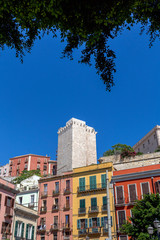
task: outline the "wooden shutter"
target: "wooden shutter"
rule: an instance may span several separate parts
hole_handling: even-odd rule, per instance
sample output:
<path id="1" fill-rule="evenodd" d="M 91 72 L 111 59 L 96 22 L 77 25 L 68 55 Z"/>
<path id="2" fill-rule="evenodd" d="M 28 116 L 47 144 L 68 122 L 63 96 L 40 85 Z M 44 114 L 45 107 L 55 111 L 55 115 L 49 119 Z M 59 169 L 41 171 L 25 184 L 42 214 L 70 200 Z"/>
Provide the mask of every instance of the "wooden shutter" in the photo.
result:
<path id="1" fill-rule="evenodd" d="M 89 226 L 91 229 L 92 225 L 92 218 L 89 218 Z"/>
<path id="2" fill-rule="evenodd" d="M 101 177 L 101 182 L 102 188 L 106 188 L 106 174 L 102 174 Z"/>
<path id="3" fill-rule="evenodd" d="M 26 239 L 28 239 L 28 223 L 26 226 Z"/>
<path id="4" fill-rule="evenodd" d="M 160 182 L 158 181 L 156 182 L 155 183 L 155 187 L 156 193 L 160 193 Z"/>
<path id="5" fill-rule="evenodd" d="M 80 202 L 80 208 L 85 208 L 85 199 L 81 199 Z"/>
<path id="6" fill-rule="evenodd" d="M 90 187 L 91 191 L 92 189 L 96 189 L 96 176 L 90 176 Z"/>
<path id="7" fill-rule="evenodd" d="M 66 189 L 70 189 L 70 180 L 66 180 Z"/>
<path id="8" fill-rule="evenodd" d="M 125 211 L 118 211 L 118 218 L 119 226 L 120 228 L 123 224 L 125 220 Z"/>
<path id="9" fill-rule="evenodd" d="M 137 198 L 136 191 L 136 185 L 135 184 L 131 184 L 130 186 L 129 184 L 129 190 L 130 202 L 134 202 Z"/>
<path id="10" fill-rule="evenodd" d="M 32 226 L 32 240 L 34 240 L 34 226 Z"/>
<path id="11" fill-rule="evenodd" d="M 106 205 L 107 205 L 107 197 L 105 195 L 103 198 L 103 206 Z"/>
<path id="12" fill-rule="evenodd" d="M 22 223 L 22 227 L 21 236 L 23 239 L 24 231 L 24 223 Z"/>
<path id="13" fill-rule="evenodd" d="M 8 197 L 6 195 L 5 200 L 5 206 L 7 206 L 7 201 Z"/>
<path id="14" fill-rule="evenodd" d="M 147 182 L 145 183 L 141 183 L 142 191 L 142 195 L 149 194 L 149 183 Z"/>
<path id="15" fill-rule="evenodd" d="M 13 209 L 14 205 L 14 199 L 12 197 L 11 202 L 11 206 Z"/>
<path id="16" fill-rule="evenodd" d="M 15 225 L 15 229 L 14 236 L 17 237 L 17 231 L 18 225 L 18 221 L 16 221 Z"/>
<path id="17" fill-rule="evenodd" d="M 100 224 L 100 218 L 98 216 L 97 221 L 97 225 L 99 228 Z"/>
<path id="18" fill-rule="evenodd" d="M 93 207 L 97 206 L 97 198 L 91 198 L 91 207 Z"/>
<path id="19" fill-rule="evenodd" d="M 88 219 L 85 219 L 85 228 L 88 228 Z"/>
<path id="20" fill-rule="evenodd" d="M 117 204 L 120 204 L 124 203 L 123 190 L 123 186 L 118 186 L 116 187 L 117 197 Z"/>
<path id="21" fill-rule="evenodd" d="M 113 226 L 112 217 L 111 215 L 111 226 Z"/>
<path id="22" fill-rule="evenodd" d="M 101 227 L 104 227 L 104 217 L 101 217 Z"/>
<path id="23" fill-rule="evenodd" d="M 85 178 L 79 178 L 79 187 L 80 191 L 85 191 Z"/>

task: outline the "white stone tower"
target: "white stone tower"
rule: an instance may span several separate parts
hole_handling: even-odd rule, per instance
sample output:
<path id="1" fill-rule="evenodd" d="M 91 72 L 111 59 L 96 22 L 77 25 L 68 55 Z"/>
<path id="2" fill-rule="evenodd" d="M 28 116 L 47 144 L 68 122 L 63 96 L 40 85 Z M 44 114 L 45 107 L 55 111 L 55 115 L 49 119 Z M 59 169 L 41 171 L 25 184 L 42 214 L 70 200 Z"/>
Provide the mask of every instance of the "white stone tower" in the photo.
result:
<path id="1" fill-rule="evenodd" d="M 96 134 L 95 129 L 86 125 L 86 122 L 73 118 L 67 122 L 65 127 L 60 128 L 58 131 L 58 147 L 57 168 L 57 173 L 60 174 L 63 172 L 70 171 L 74 168 L 79 167 L 86 166 L 92 164 L 96 164 L 97 162 L 96 140 Z"/>

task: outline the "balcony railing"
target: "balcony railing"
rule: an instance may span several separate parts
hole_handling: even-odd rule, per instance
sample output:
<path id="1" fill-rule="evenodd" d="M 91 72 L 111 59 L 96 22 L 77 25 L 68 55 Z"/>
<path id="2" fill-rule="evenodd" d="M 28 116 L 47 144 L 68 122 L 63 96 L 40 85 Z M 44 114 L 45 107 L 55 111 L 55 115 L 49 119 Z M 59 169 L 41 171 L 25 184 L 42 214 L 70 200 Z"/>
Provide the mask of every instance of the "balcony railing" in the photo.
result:
<path id="1" fill-rule="evenodd" d="M 101 208 L 102 212 L 107 211 L 107 205 L 102 205 L 102 210 Z"/>
<path id="2" fill-rule="evenodd" d="M 43 214 L 47 212 L 47 207 L 41 207 L 40 210 L 40 214 Z"/>
<path id="3" fill-rule="evenodd" d="M 28 163 L 28 158 L 26 158 L 25 161 L 25 163 Z"/>
<path id="4" fill-rule="evenodd" d="M 104 227 L 103 228 L 103 234 L 107 234 L 106 233 L 108 234 L 108 228 Z"/>
<path id="5" fill-rule="evenodd" d="M 18 160 L 17 164 L 20 164 L 21 162 L 21 160 Z"/>
<path id="6" fill-rule="evenodd" d="M 66 230 L 70 230 L 70 223 L 63 223 L 63 229 Z"/>
<path id="7" fill-rule="evenodd" d="M 59 206 L 57 205 L 53 205 L 52 208 L 52 213 L 55 212 L 57 212 L 59 210 Z"/>
<path id="8" fill-rule="evenodd" d="M 66 204 L 63 209 L 64 211 L 68 211 L 70 209 L 70 205 L 68 204 Z"/>
<path id="9" fill-rule="evenodd" d="M 118 206 L 116 207 L 120 206 L 124 206 L 125 204 L 125 198 L 123 197 L 121 198 L 117 198 L 116 201 L 115 206 Z"/>
<path id="10" fill-rule="evenodd" d="M 6 218 L 8 215 L 8 217 L 12 217 L 13 215 L 13 208 L 6 206 L 5 213 Z"/>
<path id="11" fill-rule="evenodd" d="M 60 194 L 59 190 L 53 190 L 52 196 L 58 196 Z"/>
<path id="12" fill-rule="evenodd" d="M 93 228 L 89 228 L 88 233 L 88 234 L 92 235 L 101 234 L 101 227 L 91 227 Z"/>
<path id="13" fill-rule="evenodd" d="M 86 235 L 88 233 L 88 229 L 84 228 L 82 230 L 81 228 L 78 232 L 78 236 Z"/>
<path id="14" fill-rule="evenodd" d="M 77 190 L 78 193 L 88 192 L 95 191 L 101 191 L 106 189 L 106 184 L 104 183 L 99 183 L 101 184 L 97 184 L 82 186 L 78 187 Z"/>
<path id="15" fill-rule="evenodd" d="M 138 197 L 136 195 L 135 197 L 131 199 L 128 197 L 126 200 L 126 204 L 129 205 L 134 205 L 138 199 Z"/>
<path id="16" fill-rule="evenodd" d="M 42 225 L 38 225 L 37 228 L 37 232 L 40 233 L 44 233 L 46 231 L 46 227 L 45 223 Z"/>
<path id="17" fill-rule="evenodd" d="M 48 192 L 46 191 L 42 192 L 41 193 L 41 198 L 46 198 L 48 196 Z"/>
<path id="18" fill-rule="evenodd" d="M 55 223 L 51 225 L 51 230 L 50 228 L 51 232 L 56 231 L 58 231 L 60 228 L 58 223 Z"/>
<path id="19" fill-rule="evenodd" d="M 64 195 L 70 194 L 71 192 L 70 188 L 66 188 L 65 190 L 64 188 Z"/>
<path id="20" fill-rule="evenodd" d="M 78 211 L 79 216 L 81 214 L 86 214 L 86 208 L 79 208 Z"/>
<path id="21" fill-rule="evenodd" d="M 89 213 L 98 213 L 99 211 L 99 207 L 97 206 L 92 206 L 90 207 L 89 208 L 88 214 Z"/>

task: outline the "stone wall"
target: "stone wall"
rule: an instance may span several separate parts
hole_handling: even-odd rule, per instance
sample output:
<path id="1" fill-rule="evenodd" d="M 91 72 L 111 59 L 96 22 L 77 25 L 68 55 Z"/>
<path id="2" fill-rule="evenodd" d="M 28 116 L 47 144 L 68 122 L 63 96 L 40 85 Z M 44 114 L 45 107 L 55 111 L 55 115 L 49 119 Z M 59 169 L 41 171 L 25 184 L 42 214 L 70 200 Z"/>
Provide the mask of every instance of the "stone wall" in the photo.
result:
<path id="1" fill-rule="evenodd" d="M 113 162 L 113 165 L 116 170 L 120 170 L 134 168 L 138 167 L 147 166 L 154 164 L 159 164 L 160 162 L 160 152 L 156 152 L 158 153 L 153 153 L 145 154 L 138 156 L 127 158 L 121 159 L 120 155 L 115 155 L 106 157 L 102 157 L 98 160 L 103 163 L 106 162 Z"/>
<path id="2" fill-rule="evenodd" d="M 57 168 L 57 173 L 60 174 L 66 171 L 70 171 L 74 168 L 85 166 L 91 164 L 96 164 L 97 162 L 96 141 L 96 134 L 95 129 L 86 125 L 86 122 L 73 118 L 67 122 L 65 127 L 59 129 L 58 132 L 58 147 Z"/>

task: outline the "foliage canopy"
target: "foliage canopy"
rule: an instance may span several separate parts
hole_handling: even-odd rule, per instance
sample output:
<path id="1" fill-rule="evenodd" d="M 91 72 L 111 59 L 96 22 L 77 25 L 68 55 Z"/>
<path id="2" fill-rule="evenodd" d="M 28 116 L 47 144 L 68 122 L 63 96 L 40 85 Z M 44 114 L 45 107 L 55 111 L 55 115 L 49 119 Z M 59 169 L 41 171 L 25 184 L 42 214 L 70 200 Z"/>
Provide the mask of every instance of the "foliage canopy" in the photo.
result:
<path id="1" fill-rule="evenodd" d="M 134 152 L 133 148 L 130 146 L 125 144 L 121 144 L 119 143 L 117 144 L 113 146 L 112 145 L 112 149 L 110 149 L 105 152 L 104 152 L 103 156 L 110 156 L 116 154 L 116 153 L 121 154 L 126 151 L 130 152 Z"/>
<path id="2" fill-rule="evenodd" d="M 19 176 L 13 180 L 14 185 L 15 184 L 19 184 L 24 180 L 34 175 L 40 176 L 41 178 L 41 174 L 40 170 L 34 170 L 26 171 L 28 170 L 23 170 L 20 176 Z"/>
<path id="3" fill-rule="evenodd" d="M 153 239 L 157 239 L 157 231 L 154 227 L 153 224 L 153 223 L 156 218 L 159 220 L 160 220 L 160 198 L 159 194 L 148 194 L 147 196 L 146 194 L 142 200 L 138 200 L 132 210 L 132 216 L 123 226 L 122 224 L 121 232 L 131 237 L 131 240 L 149 240 L 150 238 L 147 229 L 150 224 L 154 229 L 153 238 Z"/>
<path id="4" fill-rule="evenodd" d="M 111 88 L 114 84 L 113 76 L 115 71 L 115 60 L 116 56 L 114 52 L 110 47 L 109 40 L 114 38 L 125 29 L 131 29 L 135 24 L 140 23 L 142 31 L 146 30 L 146 32 L 150 37 L 150 46 L 157 36 L 159 39 L 160 23 L 159 19 L 160 13 L 160 2 L 156 0 L 145 0 L 141 1 L 137 0 L 86 0 L 37 0 L 5 0 L 0 2 L 0 48 L 3 50 L 5 46 L 15 49 L 17 57 L 20 57 L 22 61 L 25 52 L 30 52 L 35 40 L 42 37 L 44 33 L 53 33 L 53 37 L 57 36 L 55 32 L 59 29 L 62 41 L 66 40 L 67 44 L 63 52 L 63 55 L 72 59 L 73 50 L 83 46 L 79 62 L 91 65 L 91 57 L 93 56 L 95 60 L 95 68 L 106 86 L 106 90 L 111 90 Z"/>

